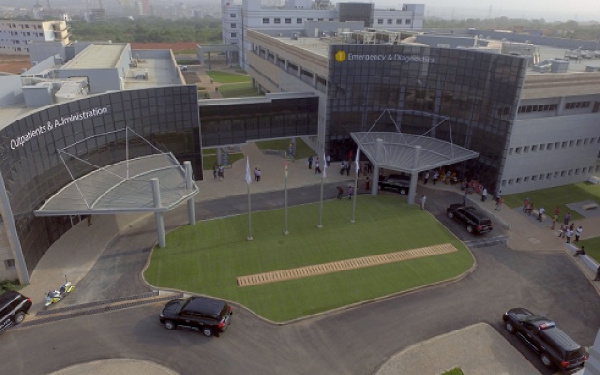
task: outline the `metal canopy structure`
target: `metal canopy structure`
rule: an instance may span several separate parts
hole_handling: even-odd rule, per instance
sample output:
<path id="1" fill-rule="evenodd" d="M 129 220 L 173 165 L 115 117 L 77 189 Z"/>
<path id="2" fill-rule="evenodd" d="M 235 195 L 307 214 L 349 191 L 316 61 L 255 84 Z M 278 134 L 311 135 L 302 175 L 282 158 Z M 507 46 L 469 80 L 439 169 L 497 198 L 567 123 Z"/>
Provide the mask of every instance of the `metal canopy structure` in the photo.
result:
<path id="1" fill-rule="evenodd" d="M 427 136 L 385 132 L 354 132 L 350 134 L 360 149 L 370 161 L 382 168 L 400 171 L 412 174 L 472 159 L 478 157 L 478 153 L 454 144 Z M 379 138 L 382 142 L 379 156 L 377 148 Z M 416 152 L 420 153 L 418 160 L 415 165 Z"/>
<path id="2" fill-rule="evenodd" d="M 191 190 L 187 188 L 184 168 L 171 153 L 165 153 L 145 156 L 100 168 L 86 175 L 71 182 L 54 195 L 47 199 L 39 209 L 34 211 L 35 216 L 77 215 L 98 214 L 111 214 L 129 212 L 162 212 L 170 210 L 189 198 L 198 193 L 198 188 L 194 183 Z M 155 205 L 151 182 L 155 177 L 160 183 L 160 206 Z"/>
<path id="3" fill-rule="evenodd" d="M 57 151 L 63 164 L 67 169 L 72 181 L 46 200 L 42 206 L 32 212 L 37 216 L 112 214 L 129 212 L 155 212 L 159 244 L 160 248 L 165 246 L 165 236 L 163 212 L 170 210 L 187 200 L 189 222 L 194 225 L 195 217 L 193 197 L 200 191 L 193 181 L 191 163 L 186 161 L 183 167 L 172 153 L 162 151 L 129 128 L 89 137 Z M 125 142 L 125 160 L 111 165 L 99 166 L 77 155 L 86 154 L 88 144 L 96 144 L 94 138 L 102 137 L 118 142 Z M 141 148 L 146 150 L 146 155 L 130 158 L 130 136 L 136 136 L 138 154 Z M 82 175 L 83 171 L 89 171 Z"/>
<path id="4" fill-rule="evenodd" d="M 409 204 L 414 203 L 414 199 L 418 175 L 421 172 L 477 158 L 480 153 L 452 144 L 451 126 L 449 130 L 450 142 L 430 136 L 438 126 L 446 122 L 449 118 L 429 113 L 409 110 L 401 110 L 385 109 L 367 132 L 351 132 L 351 137 L 357 143 L 358 147 L 375 166 L 373 177 L 372 194 L 376 195 L 379 176 L 379 169 L 382 168 L 409 173 L 411 177 L 408 199 Z M 392 115 L 392 111 L 397 114 L 405 112 L 411 114 L 416 114 L 439 121 L 422 135 L 404 134 Z M 376 132 L 372 131 L 385 114 L 387 115 L 396 128 L 397 132 Z"/>

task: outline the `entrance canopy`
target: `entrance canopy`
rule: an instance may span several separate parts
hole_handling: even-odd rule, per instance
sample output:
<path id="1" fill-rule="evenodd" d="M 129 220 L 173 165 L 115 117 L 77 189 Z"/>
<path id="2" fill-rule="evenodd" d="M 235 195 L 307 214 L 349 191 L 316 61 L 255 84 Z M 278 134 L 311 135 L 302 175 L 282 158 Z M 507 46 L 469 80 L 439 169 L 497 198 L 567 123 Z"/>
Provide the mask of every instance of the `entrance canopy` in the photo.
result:
<path id="1" fill-rule="evenodd" d="M 351 136 L 360 149 L 373 164 L 379 167 L 413 174 L 464 161 L 478 157 L 478 153 L 445 141 L 437 139 L 424 135 L 414 135 L 390 132 L 352 132 Z"/>
<path id="2" fill-rule="evenodd" d="M 48 198 L 40 208 L 34 211 L 35 216 L 110 214 L 129 212 L 163 212 L 174 208 L 185 200 L 197 194 L 199 190 L 192 178 L 191 165 L 187 161 L 184 168 L 172 153 L 162 152 L 140 136 L 134 133 L 130 128 L 125 133 L 137 135 L 152 150 L 156 153 L 122 161 L 116 164 L 100 167 L 78 157 L 69 151 L 87 140 L 82 141 L 59 151 L 61 160 L 73 178 L 78 167 L 85 165 L 90 172 L 72 181 L 54 195 Z M 77 167 L 69 166 L 66 160 L 78 162 Z M 127 156 L 129 155 L 127 143 Z"/>

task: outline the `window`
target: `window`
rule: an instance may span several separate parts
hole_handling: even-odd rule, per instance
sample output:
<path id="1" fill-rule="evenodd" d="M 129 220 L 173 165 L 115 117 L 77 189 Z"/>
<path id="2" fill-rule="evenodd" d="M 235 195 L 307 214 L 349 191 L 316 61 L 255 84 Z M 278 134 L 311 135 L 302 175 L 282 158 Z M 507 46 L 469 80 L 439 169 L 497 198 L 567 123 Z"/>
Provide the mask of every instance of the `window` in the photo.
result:
<path id="1" fill-rule="evenodd" d="M 5 265 L 6 270 L 15 268 L 15 260 L 13 259 L 8 259 L 4 261 Z"/>
<path id="2" fill-rule="evenodd" d="M 568 142 L 564 141 L 562 143 L 562 148 L 566 148 L 567 147 L 567 143 Z"/>
<path id="3" fill-rule="evenodd" d="M 270 19 L 268 18 L 263 18 L 263 22 L 261 23 L 265 24 L 269 24 L 270 23 Z"/>
<path id="4" fill-rule="evenodd" d="M 529 178 L 527 175 L 525 178 L 524 176 L 523 182 L 528 182 Z"/>
<path id="5" fill-rule="evenodd" d="M 529 146 L 525 146 L 523 149 L 524 154 L 525 153 L 529 152 Z"/>
<path id="6" fill-rule="evenodd" d="M 569 147 L 573 147 L 575 142 L 572 140 L 570 141 L 569 142 Z"/>
<path id="7" fill-rule="evenodd" d="M 377 22 L 379 24 L 383 24 L 383 19 L 378 19 Z"/>
<path id="8" fill-rule="evenodd" d="M 555 142 L 554 144 L 554 148 L 556 149 L 560 148 L 560 142 Z"/>
<path id="9" fill-rule="evenodd" d="M 230 13 L 230 18 L 236 18 L 236 14 L 234 13 Z"/>
<path id="10" fill-rule="evenodd" d="M 397 25 L 401 25 L 402 23 L 402 19 L 396 19 L 396 23 Z"/>
<path id="11" fill-rule="evenodd" d="M 553 148 L 553 144 L 552 143 L 548 143 L 547 145 L 547 149 L 550 150 L 554 149 Z"/>
<path id="12" fill-rule="evenodd" d="M 405 23 L 406 25 L 410 25 L 411 23 L 411 19 L 406 19 Z"/>
<path id="13" fill-rule="evenodd" d="M 547 173 L 546 175 L 546 179 L 550 179 L 552 176 L 552 174 L 551 173 Z"/>
<path id="14" fill-rule="evenodd" d="M 298 24 L 302 24 L 302 18 L 297 18 L 296 23 Z"/>
<path id="15" fill-rule="evenodd" d="M 237 33 L 231 33 L 231 38 L 237 38 Z"/>
<path id="16" fill-rule="evenodd" d="M 515 150 L 516 153 L 519 154 L 521 153 L 522 149 L 521 147 L 517 147 Z"/>
<path id="17" fill-rule="evenodd" d="M 509 155 L 512 155 L 513 154 L 513 150 L 515 149 L 511 148 L 509 150 Z"/>
<path id="18" fill-rule="evenodd" d="M 509 179 L 509 185 L 512 185 L 514 183 L 514 179 Z"/>
<path id="19" fill-rule="evenodd" d="M 274 24 L 280 24 L 281 22 L 281 18 L 274 18 Z"/>
<path id="20" fill-rule="evenodd" d="M 540 151 L 544 151 L 546 145 L 545 144 L 541 144 L 540 143 L 539 148 Z"/>
<path id="21" fill-rule="evenodd" d="M 521 178 L 516 178 L 516 183 L 520 183 L 521 182 Z"/>
<path id="22" fill-rule="evenodd" d="M 538 176 L 535 175 L 531 177 L 532 181 L 536 181 Z"/>
<path id="23" fill-rule="evenodd" d="M 580 139 L 579 138 L 576 142 L 576 145 L 579 146 L 582 144 L 582 140 Z"/>
<path id="24" fill-rule="evenodd" d="M 392 19 L 387 19 L 387 24 L 391 24 L 390 25 L 392 24 Z"/>
<path id="25" fill-rule="evenodd" d="M 312 21 L 315 19 L 311 18 L 307 18 L 307 21 Z"/>
<path id="26" fill-rule="evenodd" d="M 290 24 L 292 23 L 291 18 L 285 18 L 285 24 Z"/>
<path id="27" fill-rule="evenodd" d="M 232 28 L 236 28 L 237 27 L 236 23 L 231 23 L 230 26 Z"/>

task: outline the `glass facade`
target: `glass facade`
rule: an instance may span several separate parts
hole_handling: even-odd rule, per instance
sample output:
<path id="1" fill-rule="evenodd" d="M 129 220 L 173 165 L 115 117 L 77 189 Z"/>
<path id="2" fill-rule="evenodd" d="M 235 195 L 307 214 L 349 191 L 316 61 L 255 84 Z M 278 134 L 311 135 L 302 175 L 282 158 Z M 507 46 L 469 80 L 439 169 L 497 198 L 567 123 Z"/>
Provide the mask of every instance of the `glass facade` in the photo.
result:
<path id="1" fill-rule="evenodd" d="M 506 154 L 506 148 L 524 80 L 527 61 L 523 58 L 469 50 L 407 45 L 332 45 L 330 51 L 327 121 L 328 125 L 326 140 L 334 157 L 340 158 L 347 154 L 348 149 L 357 146 L 349 144 L 349 133 L 356 131 L 379 131 L 396 132 L 395 121 L 403 133 L 422 135 L 427 132 L 432 136 L 478 152 L 480 158 L 463 163 L 458 171 L 462 177 L 480 180 L 491 192 L 496 189 Z M 388 108 L 395 118 L 381 115 Z"/>
<path id="2" fill-rule="evenodd" d="M 282 99 L 273 98 L 270 102 L 241 104 L 237 103 L 229 103 L 200 105 L 199 109 L 202 129 L 202 147 L 210 147 L 245 143 L 249 140 L 290 137 L 316 134 L 318 127 L 318 96 L 304 98 Z"/>
<path id="3" fill-rule="evenodd" d="M 45 198 L 52 195 L 73 179 L 61 161 L 58 150 L 77 143 L 67 151 L 97 166 L 118 163 L 126 158 L 125 132 L 114 132 L 128 127 L 162 151 L 170 151 L 181 161 L 191 161 L 195 180 L 202 180 L 202 165 L 201 142 L 198 113 L 197 87 L 193 86 L 173 86 L 111 93 L 99 95 L 43 109 L 18 120 L 0 131 L 0 171 L 4 178 L 24 256 L 30 273 L 50 246 L 77 221 L 79 217 L 35 217 L 32 212 L 41 206 Z M 129 153 L 130 158 L 151 153 L 151 148 L 144 142 L 130 136 Z M 95 168 L 85 163 L 78 163 L 78 168 L 71 168 L 75 179 Z"/>

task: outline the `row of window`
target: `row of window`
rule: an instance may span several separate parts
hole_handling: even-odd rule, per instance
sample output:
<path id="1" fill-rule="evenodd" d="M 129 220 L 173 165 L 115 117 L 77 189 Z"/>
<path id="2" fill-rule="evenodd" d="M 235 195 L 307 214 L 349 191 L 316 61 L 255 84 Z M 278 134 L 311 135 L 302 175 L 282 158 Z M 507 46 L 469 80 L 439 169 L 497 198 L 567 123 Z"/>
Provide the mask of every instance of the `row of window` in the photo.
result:
<path id="1" fill-rule="evenodd" d="M 379 25 L 383 25 L 384 23 L 384 21 L 386 21 L 386 24 L 390 25 L 394 23 L 394 19 L 385 19 L 387 20 L 381 19 L 383 18 L 378 18 L 377 20 L 377 24 Z M 398 25 L 402 25 L 403 23 L 403 19 L 399 18 L 400 19 L 395 19 L 395 24 Z M 412 20 L 410 19 L 405 19 L 404 22 L 405 25 L 410 25 Z"/>
<path id="2" fill-rule="evenodd" d="M 565 107 L 565 109 L 569 109 L 586 108 L 590 107 L 590 101 L 583 101 L 581 102 L 575 102 L 567 103 Z"/>
<path id="3" fill-rule="evenodd" d="M 593 144 L 599 141 L 599 138 L 595 137 L 590 137 L 592 138 L 588 138 L 573 140 L 558 142 L 553 142 L 536 145 L 525 146 L 512 148 L 509 149 L 509 155 L 527 153 L 531 151 L 532 152 L 557 149 L 565 149 L 568 147 L 572 147 L 584 145 Z"/>
<path id="4" fill-rule="evenodd" d="M 587 166 L 589 167 L 584 167 L 566 170 L 552 172 L 520 177 L 508 179 L 501 182 L 502 186 L 513 185 L 515 184 L 532 182 L 546 180 L 562 178 L 576 175 L 575 176 L 583 174 L 593 174 L 600 171 L 600 166 Z"/>
<path id="5" fill-rule="evenodd" d="M 282 19 L 278 17 L 274 17 L 276 18 L 273 18 L 273 24 L 280 24 L 282 23 Z M 271 22 L 271 18 L 265 17 L 262 22 L 264 24 L 270 24 Z M 287 24 L 292 24 L 292 18 L 284 18 L 284 23 Z M 303 23 L 303 19 L 301 18 L 296 18 L 295 20 L 296 24 L 301 24 Z M 306 21 L 314 21 L 314 18 L 307 18 Z M 319 18 L 316 20 L 321 21 L 325 21 L 325 19 L 323 18 Z M 330 18 L 327 20 L 331 21 L 334 21 L 334 18 Z M 234 25 L 236 24 L 231 24 Z"/>

